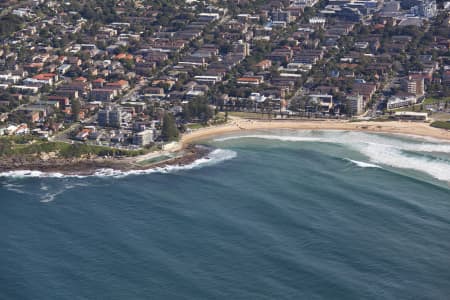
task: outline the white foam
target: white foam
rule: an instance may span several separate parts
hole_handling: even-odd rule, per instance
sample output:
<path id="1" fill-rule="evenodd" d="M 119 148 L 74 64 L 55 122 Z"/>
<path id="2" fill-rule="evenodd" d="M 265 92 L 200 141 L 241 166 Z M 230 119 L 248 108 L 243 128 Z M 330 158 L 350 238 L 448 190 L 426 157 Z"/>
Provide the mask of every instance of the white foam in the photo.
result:
<path id="1" fill-rule="evenodd" d="M 60 178 L 65 177 L 82 178 L 86 176 L 72 175 L 65 175 L 61 173 L 55 172 L 45 172 L 29 170 L 14 170 L 16 171 L 12 171 L 0 172 L 0 177 L 19 178 L 43 178 L 47 177 L 52 178 Z"/>
<path id="2" fill-rule="evenodd" d="M 25 187 L 24 186 L 11 183 L 5 183 L 1 186 L 8 190 L 14 192 L 21 194 L 26 194 L 26 192 L 21 189 Z"/>
<path id="3" fill-rule="evenodd" d="M 55 200 L 56 196 L 60 194 L 60 193 L 49 193 L 45 195 L 40 201 L 40 202 L 45 203 L 51 202 Z"/>
<path id="4" fill-rule="evenodd" d="M 446 153 L 450 153 L 450 145 L 446 144 L 439 145 L 437 144 L 421 143 L 423 144 L 414 144 L 406 145 L 405 144 L 403 148 L 400 149 L 405 150 L 423 152 L 435 152 Z"/>
<path id="5" fill-rule="evenodd" d="M 403 169 L 410 169 L 429 174 L 437 179 L 445 181 L 450 181 L 450 163 L 441 160 L 422 157 L 410 156 L 404 153 L 397 148 L 384 145 L 375 145 L 371 145 L 366 147 L 360 147 L 360 152 L 369 157 L 371 162 L 377 163 Z"/>
<path id="6" fill-rule="evenodd" d="M 39 188 L 43 191 L 47 191 L 48 190 L 48 186 L 44 184 L 41 183 L 41 188 Z"/>
<path id="7" fill-rule="evenodd" d="M 446 142 L 433 142 L 421 140 L 417 138 L 413 140 L 406 140 L 388 136 L 364 133 L 360 132 L 342 132 L 337 136 L 330 135 L 323 139 L 326 141 L 342 144 L 363 154 L 369 158 L 370 162 L 402 169 L 410 169 L 425 173 L 437 179 L 445 181 L 450 181 L 450 162 L 437 158 L 426 157 L 420 156 L 420 152 L 450 154 L 450 144 Z M 414 152 L 419 155 L 411 155 L 405 152 Z"/>
<path id="8" fill-rule="evenodd" d="M 53 172 L 47 172 L 24 170 L 1 172 L 0 177 L 21 178 L 83 178 L 95 176 L 96 177 L 124 177 L 130 175 L 134 175 L 158 173 L 169 173 L 199 168 L 206 166 L 218 164 L 218 163 L 235 158 L 238 154 L 234 151 L 225 149 L 215 149 L 207 156 L 196 160 L 190 164 L 184 165 L 170 165 L 163 167 L 154 168 L 139 170 L 124 171 L 107 168 L 97 170 L 93 175 L 88 175 L 84 176 L 80 175 L 65 175 L 61 173 Z"/>
<path id="9" fill-rule="evenodd" d="M 382 167 L 378 165 L 365 162 L 349 159 L 345 159 L 348 161 L 353 163 L 359 167 L 364 168 L 382 168 Z"/>
<path id="10" fill-rule="evenodd" d="M 77 183 L 74 184 L 72 183 L 68 184 L 64 184 L 61 188 L 61 185 L 58 185 L 58 189 L 54 192 L 49 192 L 46 190 L 44 190 L 48 192 L 41 197 L 40 202 L 45 203 L 52 202 L 57 199 L 55 198 L 59 195 L 62 194 L 67 191 L 77 187 L 83 187 L 88 185 L 89 184 Z"/>
<path id="11" fill-rule="evenodd" d="M 231 140 L 246 138 L 264 139 L 271 140 L 287 141 L 292 142 L 315 142 L 323 140 L 320 138 L 314 137 L 296 136 L 276 135 L 278 136 L 273 135 L 269 135 L 259 134 L 257 135 L 250 135 L 232 136 L 221 138 L 214 139 L 215 142 L 221 142 Z"/>
<path id="12" fill-rule="evenodd" d="M 349 160 L 361 167 L 380 167 L 384 165 L 404 169 L 410 169 L 422 172 L 444 181 L 450 181 L 450 163 L 442 159 L 417 155 L 411 155 L 405 152 L 410 152 L 420 154 L 421 152 L 450 154 L 450 143 L 434 140 L 417 138 L 408 140 L 390 136 L 350 131 L 322 131 L 318 132 L 304 131 L 296 131 L 294 136 L 290 130 L 289 134 L 282 133 L 270 134 L 238 135 L 215 139 L 216 142 L 246 138 L 254 138 L 275 140 L 287 142 L 320 142 L 340 144 L 357 151 L 366 156 L 371 163 L 354 160 Z M 217 149 L 210 153 L 207 158 L 201 158 L 188 165 L 179 165 L 143 170 L 120 171 L 111 169 L 100 169 L 92 176 L 103 177 L 123 177 L 131 175 L 158 173 L 169 173 L 198 168 L 219 163 L 235 157 L 237 152 L 223 149 Z M 57 177 L 71 177 L 82 178 L 87 176 L 69 175 L 64 175 L 60 173 L 47 173 L 36 171 L 11 171 L 0 173 L 0 177 Z M 318 136 L 310 136 L 315 133 Z"/>
<path id="13" fill-rule="evenodd" d="M 207 157 L 200 158 L 196 160 L 190 164 L 184 165 L 170 165 L 163 167 L 154 168 L 141 170 L 136 170 L 124 171 L 109 169 L 102 169 L 95 172 L 94 176 L 101 177 L 123 177 L 131 175 L 136 175 L 158 173 L 172 173 L 187 170 L 195 169 L 203 167 L 217 164 L 221 162 L 235 158 L 238 154 L 234 151 L 225 149 L 216 149 L 211 152 Z"/>
<path id="14" fill-rule="evenodd" d="M 340 144 L 364 154 L 369 159 L 371 163 L 367 163 L 354 160 L 349 160 L 361 167 L 380 167 L 378 164 L 404 169 L 411 169 L 425 173 L 437 179 L 445 181 L 450 181 L 450 163 L 442 159 L 409 155 L 405 152 L 428 153 L 439 153 L 450 154 L 450 143 L 441 141 L 434 139 L 422 139 L 418 137 L 408 140 L 390 136 L 360 132 L 350 131 L 320 131 L 320 135 L 316 137 L 311 137 L 311 131 L 297 131 L 295 135 L 290 132 L 283 135 L 267 134 L 232 136 L 214 140 L 218 142 L 234 139 L 247 138 L 256 138 L 267 139 L 290 142 L 299 142 L 308 141 Z"/>

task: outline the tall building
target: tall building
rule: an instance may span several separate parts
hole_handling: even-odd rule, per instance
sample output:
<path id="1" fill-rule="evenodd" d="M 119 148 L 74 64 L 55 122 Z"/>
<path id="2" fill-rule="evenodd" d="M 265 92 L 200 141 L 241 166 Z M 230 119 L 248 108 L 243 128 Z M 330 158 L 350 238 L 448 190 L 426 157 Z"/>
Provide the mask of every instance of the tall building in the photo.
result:
<path id="1" fill-rule="evenodd" d="M 122 124 L 122 112 L 120 108 L 115 108 L 113 109 L 109 108 L 105 108 L 107 109 L 100 110 L 98 113 L 98 117 L 97 119 L 99 126 L 105 127 L 109 127 L 120 128 Z"/>
<path id="2" fill-rule="evenodd" d="M 352 115 L 359 115 L 363 113 L 364 111 L 364 103 L 363 96 L 358 94 L 356 95 L 347 96 L 347 99 L 349 103 Z"/>
<path id="3" fill-rule="evenodd" d="M 153 129 L 146 129 L 146 130 L 139 132 L 135 133 L 133 137 L 133 144 L 140 146 L 144 146 L 149 145 L 152 141 L 153 143 L 154 134 Z"/>
<path id="4" fill-rule="evenodd" d="M 424 94 L 424 79 L 422 78 L 413 78 L 412 76 L 408 76 L 403 82 L 403 86 L 405 91 L 416 96 L 423 96 Z"/>
<path id="5" fill-rule="evenodd" d="M 109 112 L 109 126 L 112 127 L 116 128 L 120 128 L 122 124 L 121 115 L 122 113 L 120 109 L 119 108 L 115 108 Z"/>
<path id="6" fill-rule="evenodd" d="M 100 110 L 98 113 L 98 125 L 103 127 L 107 127 L 109 124 L 109 110 L 107 109 L 103 109 L 105 110 Z"/>

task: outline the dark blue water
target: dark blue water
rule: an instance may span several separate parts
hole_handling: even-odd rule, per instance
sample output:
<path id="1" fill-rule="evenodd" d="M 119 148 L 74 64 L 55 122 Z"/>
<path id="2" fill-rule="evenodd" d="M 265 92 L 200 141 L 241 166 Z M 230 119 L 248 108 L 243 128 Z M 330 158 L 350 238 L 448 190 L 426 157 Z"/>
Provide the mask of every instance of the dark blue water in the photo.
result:
<path id="1" fill-rule="evenodd" d="M 420 172 L 386 166 L 376 167 L 362 167 L 347 159 L 362 158 L 361 154 L 350 147 L 334 143 L 273 141 L 253 138 L 218 142 L 214 145 L 235 151 L 237 157 L 216 164 L 173 172 L 120 177 L 58 178 L 0 178 L 0 299 L 450 299 L 450 191 L 447 183 Z"/>

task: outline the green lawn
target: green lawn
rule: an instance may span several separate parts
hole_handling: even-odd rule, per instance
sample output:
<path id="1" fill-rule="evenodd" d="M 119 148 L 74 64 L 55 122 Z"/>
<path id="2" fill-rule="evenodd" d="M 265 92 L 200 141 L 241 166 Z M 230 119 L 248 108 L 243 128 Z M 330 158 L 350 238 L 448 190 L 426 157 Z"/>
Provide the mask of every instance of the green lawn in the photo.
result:
<path id="1" fill-rule="evenodd" d="M 450 102 L 450 97 L 437 98 L 431 97 L 430 98 L 426 98 L 423 102 L 424 106 L 426 104 L 432 104 L 440 102 L 442 103 L 445 102 Z"/>
<path id="2" fill-rule="evenodd" d="M 393 109 L 389 110 L 392 111 L 396 112 L 405 111 L 424 112 L 427 112 L 424 106 L 424 104 L 414 104 L 413 106 L 409 106 Z"/>
<path id="3" fill-rule="evenodd" d="M 450 130 L 450 122 L 446 121 L 436 121 L 432 123 L 431 124 L 432 128 L 433 127 L 445 129 Z"/>
<path id="4" fill-rule="evenodd" d="M 191 124 L 187 124 L 186 127 L 192 130 L 194 130 L 206 127 L 208 126 L 200 123 L 189 123 Z"/>
<path id="5" fill-rule="evenodd" d="M 29 155 L 53 152 L 57 153 L 59 157 L 70 158 L 80 157 L 89 154 L 101 156 L 110 156 L 114 155 L 125 156 L 135 156 L 145 154 L 148 150 L 124 150 L 108 147 L 83 144 L 75 143 L 77 144 L 72 144 L 60 142 L 50 142 L 45 140 L 28 138 L 19 139 L 18 137 L 2 137 L 0 140 L 0 156 L 5 155 L 5 156 L 16 155 Z M 28 140 L 28 143 L 23 143 L 23 140 Z"/>
<path id="6" fill-rule="evenodd" d="M 228 115 L 247 119 L 270 119 L 270 115 L 268 114 L 257 113 L 247 112 L 228 112 Z M 273 118 L 273 113 L 272 116 Z"/>

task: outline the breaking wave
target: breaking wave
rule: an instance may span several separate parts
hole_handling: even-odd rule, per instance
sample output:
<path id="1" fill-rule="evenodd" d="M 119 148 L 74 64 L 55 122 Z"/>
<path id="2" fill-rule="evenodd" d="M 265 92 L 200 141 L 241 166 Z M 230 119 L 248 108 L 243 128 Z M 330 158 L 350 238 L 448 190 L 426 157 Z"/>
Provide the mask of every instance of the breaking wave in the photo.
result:
<path id="1" fill-rule="evenodd" d="M 277 141 L 296 142 L 321 142 L 326 143 L 339 144 L 356 151 L 367 157 L 369 161 L 365 162 L 349 160 L 360 167 L 380 167 L 383 165 L 401 169 L 409 169 L 425 173 L 437 179 L 444 181 L 450 181 L 450 160 L 443 159 L 433 155 L 440 153 L 450 157 L 450 143 L 433 139 L 424 139 L 417 137 L 412 138 L 409 136 L 392 136 L 380 134 L 373 134 L 360 132 L 346 131 L 285 131 L 279 131 L 275 136 L 275 133 L 248 135 L 232 136 L 213 140 L 216 142 L 221 142 L 229 140 L 247 138 L 268 139 Z M 425 157 L 424 153 L 430 154 Z"/>
<path id="2" fill-rule="evenodd" d="M 1 183 L 0 187 L 12 192 L 23 195 L 30 198 L 37 199 L 41 202 L 45 203 L 54 201 L 57 197 L 65 192 L 74 188 L 87 186 L 91 183 L 81 182 L 79 181 L 75 182 L 71 180 L 70 181 L 62 181 L 54 182 L 50 184 L 44 183 L 42 180 L 38 186 L 32 183 L 28 184 L 19 184 L 13 181 L 13 177 L 6 179 L 6 181 Z M 38 175 L 35 172 L 34 175 Z M 28 176 L 30 175 L 26 173 Z"/>
<path id="3" fill-rule="evenodd" d="M 215 149 L 205 157 L 200 158 L 196 160 L 190 164 L 184 165 L 169 165 L 164 167 L 160 167 L 141 170 L 137 170 L 123 171 L 111 169 L 101 169 L 95 172 L 93 176 L 102 177 L 123 177 L 131 175 L 137 175 L 157 173 L 172 173 L 181 171 L 186 170 L 197 169 L 203 167 L 217 164 L 221 162 L 235 158 L 238 154 L 234 151 L 225 149 Z"/>
<path id="4" fill-rule="evenodd" d="M 26 192 L 24 190 L 24 186 L 22 185 L 11 183 L 3 183 L 1 186 L 7 190 L 20 194 L 26 194 Z"/>
<path id="5" fill-rule="evenodd" d="M 329 143 L 342 145 L 367 157 L 367 161 L 363 161 L 357 158 L 341 156 L 359 167 L 366 168 L 381 168 L 385 166 L 396 168 L 413 170 L 425 173 L 439 180 L 450 182 L 450 143 L 432 139 L 423 139 L 418 137 L 402 136 L 397 136 L 348 131 L 293 131 L 281 130 L 276 132 L 271 131 L 249 135 L 236 135 L 213 139 L 214 142 L 225 142 L 231 140 L 250 138 L 288 142 L 296 142 Z M 131 175 L 136 175 L 158 173 L 170 173 L 199 168 L 219 163 L 236 157 L 237 153 L 227 149 L 216 149 L 207 156 L 186 165 L 177 165 L 146 169 L 125 171 L 110 169 L 98 169 L 94 174 L 86 176 L 74 175 L 66 175 L 55 172 L 49 173 L 37 171 L 10 171 L 0 173 L 0 177 L 20 178 L 35 177 L 70 178 L 82 178 L 91 176 L 102 177 L 123 177 Z"/>
<path id="6" fill-rule="evenodd" d="M 27 170 L 16 170 L 14 171 L 10 171 L 2 172 L 0 173 L 0 177 L 24 178 L 45 177 L 59 178 L 64 177 L 64 174 L 55 172 L 46 172 Z M 83 176 L 78 176 L 81 177 Z"/>
<path id="7" fill-rule="evenodd" d="M 217 138 L 213 140 L 216 142 L 221 142 L 231 140 L 246 138 L 264 139 L 271 140 L 287 141 L 294 142 L 311 142 L 320 141 L 323 139 L 314 137 L 289 136 L 278 136 L 266 134 L 260 134 L 256 135 L 250 135 L 232 136 L 221 138 Z"/>
<path id="8" fill-rule="evenodd" d="M 364 168 L 382 168 L 382 167 L 378 165 L 365 162 L 349 159 L 344 159 L 354 164 L 359 167 Z"/>
<path id="9" fill-rule="evenodd" d="M 44 189 L 45 193 L 41 196 L 39 201 L 43 203 L 47 203 L 56 200 L 57 196 L 58 196 L 70 190 L 78 187 L 82 187 L 87 186 L 87 184 L 77 183 L 75 184 L 65 184 L 54 189 L 57 190 L 53 192 L 49 192 L 48 189 Z"/>
<path id="10" fill-rule="evenodd" d="M 172 165 L 161 167 L 139 170 L 134 170 L 124 171 L 112 169 L 100 169 L 91 175 L 67 175 L 56 172 L 47 172 L 24 170 L 1 172 L 0 177 L 19 178 L 83 178 L 95 176 L 96 177 L 123 177 L 131 175 L 149 174 L 156 173 L 171 173 L 186 170 L 194 169 L 217 164 L 221 162 L 235 158 L 238 154 L 234 151 L 225 149 L 216 149 L 204 157 L 200 158 L 189 164 L 185 165 Z"/>

